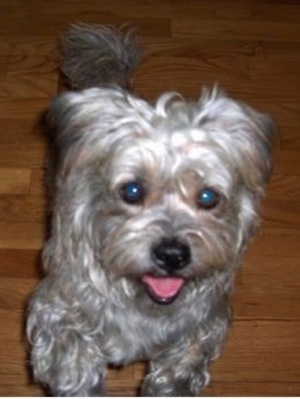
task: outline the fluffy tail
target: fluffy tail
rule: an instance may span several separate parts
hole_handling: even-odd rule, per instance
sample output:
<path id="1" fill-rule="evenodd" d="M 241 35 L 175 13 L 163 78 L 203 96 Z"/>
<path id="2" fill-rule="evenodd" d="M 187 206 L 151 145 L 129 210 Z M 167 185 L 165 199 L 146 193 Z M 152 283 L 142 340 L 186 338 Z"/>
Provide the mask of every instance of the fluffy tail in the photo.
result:
<path id="1" fill-rule="evenodd" d="M 126 89 L 130 88 L 130 75 L 139 63 L 141 56 L 141 49 L 136 32 L 133 28 L 124 33 L 114 28 L 101 25 L 91 25 L 80 23 L 71 26 L 70 30 L 62 37 L 61 45 L 62 49 L 61 66 L 61 70 L 67 79 L 70 86 L 74 89 L 83 89 L 98 86 L 111 84 L 120 86 Z"/>

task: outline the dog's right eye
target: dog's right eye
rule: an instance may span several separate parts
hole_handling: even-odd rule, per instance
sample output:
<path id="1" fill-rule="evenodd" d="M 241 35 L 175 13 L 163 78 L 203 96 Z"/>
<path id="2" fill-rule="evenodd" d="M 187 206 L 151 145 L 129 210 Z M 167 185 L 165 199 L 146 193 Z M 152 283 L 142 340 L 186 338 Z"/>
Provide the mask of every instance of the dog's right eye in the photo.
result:
<path id="1" fill-rule="evenodd" d="M 145 194 L 144 188 L 143 187 L 141 183 L 134 181 L 125 184 L 121 187 L 120 192 L 120 196 L 123 201 L 129 204 L 136 205 L 134 204 L 139 204 L 143 201 Z"/>

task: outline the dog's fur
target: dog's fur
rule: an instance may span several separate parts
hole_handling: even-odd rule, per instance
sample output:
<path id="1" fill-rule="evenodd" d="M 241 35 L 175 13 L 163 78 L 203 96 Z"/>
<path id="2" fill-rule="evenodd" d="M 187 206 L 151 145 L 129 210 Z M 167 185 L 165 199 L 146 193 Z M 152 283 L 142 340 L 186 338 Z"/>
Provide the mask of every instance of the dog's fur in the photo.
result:
<path id="1" fill-rule="evenodd" d="M 29 339 L 32 345 L 31 360 L 35 378 L 56 395 L 69 396 L 101 395 L 108 365 L 124 365 L 141 359 L 150 360 L 149 371 L 140 390 L 146 396 L 195 396 L 209 381 L 208 365 L 218 356 L 230 322 L 228 298 L 232 288 L 234 276 L 250 238 L 257 231 L 259 207 L 271 170 L 271 146 L 275 131 L 272 120 L 241 102 L 233 100 L 217 89 L 204 91 L 198 102 L 187 102 L 178 95 L 170 93 L 164 94 L 152 105 L 128 92 L 130 74 L 140 59 L 138 40 L 133 30 L 124 34 L 106 26 L 75 25 L 63 38 L 62 69 L 72 87 L 80 90 L 60 94 L 50 106 L 49 119 L 56 132 L 55 142 L 59 152 L 56 167 L 54 204 L 51 236 L 44 249 L 43 258 L 46 275 L 37 288 L 30 303 L 27 327 Z"/>

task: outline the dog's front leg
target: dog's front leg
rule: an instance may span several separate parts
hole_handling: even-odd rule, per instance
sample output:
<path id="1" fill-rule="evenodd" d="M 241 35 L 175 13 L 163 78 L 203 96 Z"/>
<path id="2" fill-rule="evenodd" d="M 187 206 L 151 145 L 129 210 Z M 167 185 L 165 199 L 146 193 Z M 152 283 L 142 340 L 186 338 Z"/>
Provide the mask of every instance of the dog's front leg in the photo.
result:
<path id="1" fill-rule="evenodd" d="M 177 397 L 198 396 L 200 390 L 208 384 L 209 380 L 209 373 L 208 373 L 205 365 L 193 368 L 189 370 L 187 369 L 180 369 L 180 367 L 169 367 L 165 369 L 159 366 L 157 367 L 154 362 L 151 366 L 151 372 L 146 377 L 143 384 L 141 392 L 141 396 Z"/>
<path id="2" fill-rule="evenodd" d="M 178 339 L 179 334 L 160 350 L 155 353 L 150 364 L 150 370 L 144 381 L 141 392 L 142 396 L 198 396 L 200 391 L 208 385 L 210 378 L 208 368 L 212 360 L 218 357 L 223 341 L 226 336 L 230 320 L 230 314 L 226 305 L 219 309 L 218 317 L 215 317 L 205 323 L 205 328 L 198 327 L 194 332 L 189 330 L 187 335 L 181 333 L 180 339 Z"/>
<path id="3" fill-rule="evenodd" d="M 44 306 L 42 310 L 36 311 L 32 311 L 28 320 L 28 333 L 32 346 L 31 357 L 30 359 L 35 379 L 48 389 L 52 395 L 59 396 L 102 396 L 103 392 L 102 383 L 106 373 L 106 364 L 99 344 L 95 336 L 89 334 L 81 328 L 79 322 L 77 326 L 69 320 L 73 312 L 65 312 L 65 317 L 57 318 L 58 314 L 58 309 L 50 306 Z M 38 297 L 35 303 L 38 304 Z"/>
<path id="4" fill-rule="evenodd" d="M 141 396 L 197 396 L 200 390 L 208 384 L 209 380 L 209 375 L 207 368 L 210 358 L 207 354 L 204 354 L 198 344 L 190 343 L 184 347 L 180 346 L 172 348 L 169 352 L 165 351 L 161 356 L 150 362 L 150 370 L 144 381 L 141 392 Z"/>
<path id="5" fill-rule="evenodd" d="M 33 347 L 31 359 L 33 367 L 35 378 L 43 384 L 49 390 L 52 395 L 59 396 L 103 396 L 103 379 L 106 373 L 106 366 L 101 355 L 98 345 L 89 337 L 86 337 L 77 331 L 65 329 L 54 336 L 49 332 L 40 330 L 38 333 L 38 338 Z"/>

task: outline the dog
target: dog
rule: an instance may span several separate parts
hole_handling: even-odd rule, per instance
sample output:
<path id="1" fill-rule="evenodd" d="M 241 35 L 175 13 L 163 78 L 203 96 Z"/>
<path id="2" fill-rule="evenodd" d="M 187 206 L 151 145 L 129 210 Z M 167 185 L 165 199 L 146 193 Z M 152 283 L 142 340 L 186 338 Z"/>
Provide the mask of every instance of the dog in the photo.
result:
<path id="1" fill-rule="evenodd" d="M 153 105 L 132 93 L 130 77 L 142 57 L 137 33 L 133 30 L 122 31 L 108 26 L 76 24 L 62 38 L 62 71 L 73 90 L 60 93 L 50 104 L 48 119 L 57 153 L 55 160 L 53 181 L 52 230 L 43 252 L 45 276 L 32 295 L 28 310 L 27 333 L 31 346 L 30 361 L 35 379 L 56 396 L 100 396 L 105 393 L 104 382 L 108 366 L 123 366 L 139 360 L 149 361 L 149 369 L 140 389 L 141 396 L 196 396 L 210 381 L 209 365 L 218 356 L 232 320 L 229 301 L 236 273 L 249 242 L 259 227 L 259 209 L 272 169 L 272 150 L 276 129 L 272 117 L 256 111 L 242 102 L 233 100 L 215 86 L 210 90 L 204 88 L 199 101 L 186 101 L 177 93 L 163 93 Z"/>

